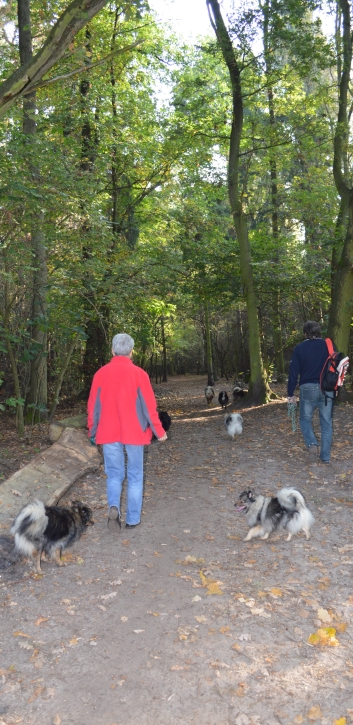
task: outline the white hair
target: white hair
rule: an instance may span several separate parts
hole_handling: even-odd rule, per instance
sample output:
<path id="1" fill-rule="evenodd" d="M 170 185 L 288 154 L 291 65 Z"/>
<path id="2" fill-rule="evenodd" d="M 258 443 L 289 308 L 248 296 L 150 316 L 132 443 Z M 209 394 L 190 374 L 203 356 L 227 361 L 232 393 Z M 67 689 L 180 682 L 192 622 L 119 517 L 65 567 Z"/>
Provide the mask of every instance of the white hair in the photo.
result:
<path id="1" fill-rule="evenodd" d="M 112 341 L 112 349 L 113 355 L 129 356 L 134 346 L 134 342 L 133 338 L 129 335 L 125 333 L 121 333 L 116 335 L 115 335 Z"/>

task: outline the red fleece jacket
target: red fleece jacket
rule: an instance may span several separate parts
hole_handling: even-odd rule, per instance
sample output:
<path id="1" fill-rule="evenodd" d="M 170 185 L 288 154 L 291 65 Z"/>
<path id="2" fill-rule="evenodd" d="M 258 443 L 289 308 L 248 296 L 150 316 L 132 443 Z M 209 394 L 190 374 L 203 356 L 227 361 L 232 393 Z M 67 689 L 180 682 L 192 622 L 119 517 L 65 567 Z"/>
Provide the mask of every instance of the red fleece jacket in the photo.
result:
<path id="1" fill-rule="evenodd" d="M 153 390 L 147 373 L 132 363 L 131 359 L 125 356 L 114 356 L 110 362 L 98 370 L 93 379 L 88 402 L 88 428 L 90 437 L 95 436 L 96 444 L 103 444 L 117 442 L 125 444 L 141 445 L 150 444 L 153 432 L 159 438 L 163 437 L 165 432 L 160 422 L 156 408 L 156 402 Z"/>

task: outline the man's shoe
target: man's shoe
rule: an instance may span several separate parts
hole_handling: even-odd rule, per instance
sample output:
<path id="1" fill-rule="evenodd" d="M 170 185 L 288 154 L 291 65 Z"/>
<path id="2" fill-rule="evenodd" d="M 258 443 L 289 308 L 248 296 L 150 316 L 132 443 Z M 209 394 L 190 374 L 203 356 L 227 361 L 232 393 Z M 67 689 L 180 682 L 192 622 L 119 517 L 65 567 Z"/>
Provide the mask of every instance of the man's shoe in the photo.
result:
<path id="1" fill-rule="evenodd" d="M 108 519 L 108 528 L 112 528 L 110 529 L 117 528 L 119 525 L 119 529 L 121 529 L 121 516 L 119 510 L 116 506 L 112 506 L 109 508 Z"/>
<path id="2" fill-rule="evenodd" d="M 136 524 L 130 524 L 126 523 L 125 526 L 125 528 L 134 528 L 139 525 L 140 525 L 141 522 L 140 522 Z"/>
<path id="3" fill-rule="evenodd" d="M 317 463 L 318 455 L 318 447 L 317 445 L 313 445 L 309 447 L 309 464 L 315 464 Z"/>

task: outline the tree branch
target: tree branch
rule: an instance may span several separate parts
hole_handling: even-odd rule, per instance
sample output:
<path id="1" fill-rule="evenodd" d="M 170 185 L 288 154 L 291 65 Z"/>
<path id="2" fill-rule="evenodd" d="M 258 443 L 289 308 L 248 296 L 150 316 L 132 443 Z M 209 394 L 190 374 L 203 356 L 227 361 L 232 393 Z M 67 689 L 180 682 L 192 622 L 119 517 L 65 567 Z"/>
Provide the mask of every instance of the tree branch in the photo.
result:
<path id="1" fill-rule="evenodd" d="M 63 55 L 66 49 L 74 37 L 106 4 L 107 0 L 73 0 L 56 22 L 51 30 L 45 43 L 35 56 L 26 63 L 18 68 L 9 78 L 0 85 L 0 117 L 4 116 L 9 108 L 26 92 L 32 91 L 41 79 Z"/>
<path id="2" fill-rule="evenodd" d="M 139 40 L 132 44 L 123 48 L 115 50 L 103 58 L 90 64 L 81 66 L 72 71 L 40 82 L 32 87 L 30 91 L 25 91 L 23 95 L 27 94 L 54 83 L 58 81 L 64 80 L 80 73 L 88 71 L 92 69 L 101 65 L 110 60 L 116 55 L 124 53 L 136 47 L 144 42 L 144 40 Z"/>

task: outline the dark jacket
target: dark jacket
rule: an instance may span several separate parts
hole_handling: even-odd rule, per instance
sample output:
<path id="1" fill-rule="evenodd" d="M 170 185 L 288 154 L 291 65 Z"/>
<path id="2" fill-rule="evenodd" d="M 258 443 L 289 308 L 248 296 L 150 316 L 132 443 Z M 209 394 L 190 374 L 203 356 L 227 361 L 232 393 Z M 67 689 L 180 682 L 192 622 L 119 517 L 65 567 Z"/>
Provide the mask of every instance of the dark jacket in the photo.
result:
<path id="1" fill-rule="evenodd" d="M 293 396 L 299 377 L 299 386 L 308 383 L 315 383 L 320 384 L 320 376 L 325 363 L 329 355 L 325 339 L 319 338 L 307 339 L 295 347 L 293 352 L 289 370 L 288 387 L 288 398 Z"/>

